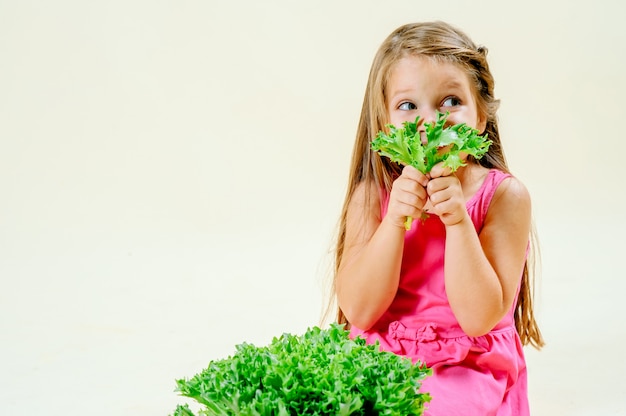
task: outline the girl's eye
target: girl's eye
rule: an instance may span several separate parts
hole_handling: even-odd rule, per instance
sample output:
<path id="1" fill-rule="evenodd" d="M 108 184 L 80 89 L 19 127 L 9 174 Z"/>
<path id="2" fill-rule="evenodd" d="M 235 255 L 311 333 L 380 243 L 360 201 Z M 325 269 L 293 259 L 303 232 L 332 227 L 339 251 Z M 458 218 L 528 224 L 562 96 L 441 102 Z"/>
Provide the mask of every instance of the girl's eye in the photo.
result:
<path id="1" fill-rule="evenodd" d="M 457 106 L 461 104 L 460 100 L 456 97 L 448 97 L 442 102 L 442 106 L 445 107 L 452 107 Z"/>
<path id="2" fill-rule="evenodd" d="M 398 107 L 398 109 L 405 111 L 416 110 L 417 108 L 418 107 L 414 104 L 410 102 L 402 102 Z"/>

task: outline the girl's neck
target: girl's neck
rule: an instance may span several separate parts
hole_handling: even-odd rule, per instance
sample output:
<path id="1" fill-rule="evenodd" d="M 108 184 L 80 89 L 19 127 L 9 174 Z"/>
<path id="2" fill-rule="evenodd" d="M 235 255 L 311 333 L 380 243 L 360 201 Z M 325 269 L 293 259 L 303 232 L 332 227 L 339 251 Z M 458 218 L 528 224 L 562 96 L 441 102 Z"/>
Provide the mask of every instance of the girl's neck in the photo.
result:
<path id="1" fill-rule="evenodd" d="M 489 169 L 474 162 L 468 162 L 467 165 L 458 169 L 455 174 L 460 181 L 464 196 L 466 201 L 469 201 L 475 193 L 479 190 L 485 179 L 489 171 Z"/>

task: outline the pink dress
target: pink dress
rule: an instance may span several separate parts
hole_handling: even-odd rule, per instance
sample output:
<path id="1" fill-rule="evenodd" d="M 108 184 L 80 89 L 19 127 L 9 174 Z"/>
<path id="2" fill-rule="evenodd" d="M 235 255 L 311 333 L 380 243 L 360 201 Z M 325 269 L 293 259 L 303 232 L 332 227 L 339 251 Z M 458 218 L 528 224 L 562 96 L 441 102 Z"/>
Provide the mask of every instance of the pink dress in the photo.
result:
<path id="1" fill-rule="evenodd" d="M 445 227 L 436 215 L 432 215 L 424 222 L 417 220 L 406 234 L 399 287 L 393 303 L 375 325 L 367 332 L 352 326 L 351 336 L 361 335 L 371 343 L 379 341 L 382 349 L 423 362 L 433 370 L 433 374 L 424 380 L 421 391 L 431 393 L 432 399 L 424 415 L 431 416 L 509 416 L 529 416 L 527 389 L 527 372 L 522 346 L 514 324 L 514 306 L 489 334 L 478 337 L 467 336 L 460 327 L 449 305 L 444 285 L 444 263 Z M 510 175 L 491 169 L 481 187 L 467 203 L 467 209 L 477 231 L 481 230 L 491 200 L 499 184 Z"/>

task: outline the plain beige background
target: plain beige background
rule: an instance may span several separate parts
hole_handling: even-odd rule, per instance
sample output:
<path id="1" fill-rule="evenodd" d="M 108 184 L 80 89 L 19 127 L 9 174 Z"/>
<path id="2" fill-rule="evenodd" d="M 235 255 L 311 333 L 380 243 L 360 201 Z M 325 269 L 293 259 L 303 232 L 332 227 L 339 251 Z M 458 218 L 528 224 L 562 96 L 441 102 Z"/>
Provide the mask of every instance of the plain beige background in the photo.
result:
<path id="1" fill-rule="evenodd" d="M 544 262 L 537 290 L 537 314 L 548 343 L 542 352 L 527 349 L 532 415 L 626 415 L 624 266 L 624 100 L 626 96 L 626 11 L 621 1 L 393 1 L 249 2 L 116 0 L 110 1 L 0 1 L 0 415 L 168 415 L 182 399 L 174 391 L 174 379 L 195 375 L 213 359 L 225 358 L 243 341 L 261 345 L 284 332 L 299 332 L 318 324 L 331 257 L 330 252 L 344 192 L 351 149 L 369 66 L 379 44 L 395 27 L 411 21 L 443 19 L 463 28 L 477 43 L 487 45 L 501 105 L 501 132 L 511 168 L 531 191 Z"/>

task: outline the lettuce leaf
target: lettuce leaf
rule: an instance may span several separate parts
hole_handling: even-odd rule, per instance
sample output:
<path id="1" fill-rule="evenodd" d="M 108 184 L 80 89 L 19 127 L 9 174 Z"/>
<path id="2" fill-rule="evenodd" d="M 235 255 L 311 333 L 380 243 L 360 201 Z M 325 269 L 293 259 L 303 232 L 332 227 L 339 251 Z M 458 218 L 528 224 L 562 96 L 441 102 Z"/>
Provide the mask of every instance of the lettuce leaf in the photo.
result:
<path id="1" fill-rule="evenodd" d="M 246 343 L 236 346 L 236 353 L 227 359 L 210 362 L 208 368 L 191 378 L 177 380 L 177 390 L 181 395 L 191 398 L 203 406 L 197 415 L 256 415 L 279 416 L 304 415 L 377 415 L 418 416 L 423 414 L 425 403 L 430 400 L 430 395 L 419 391 L 423 379 L 431 374 L 431 370 L 420 363 L 412 363 L 410 359 L 388 352 L 380 351 L 378 344 L 369 345 L 361 338 L 352 339 L 342 325 L 333 324 L 326 331 L 314 326 L 301 336 L 286 334 L 274 339 L 269 346 L 259 347 Z M 196 416 L 186 403 L 177 407 L 174 416 Z"/>
<path id="2" fill-rule="evenodd" d="M 427 142 L 423 145 L 417 127 L 420 123 L 420 116 L 416 118 L 415 122 L 404 122 L 401 129 L 391 124 L 386 125 L 389 132 L 380 131 L 371 143 L 371 148 L 382 156 L 387 157 L 393 162 L 414 167 L 424 174 L 428 174 L 434 166 L 441 162 L 453 172 L 466 164 L 461 157 L 463 153 L 479 159 L 487 152 L 493 141 L 488 140 L 488 135 L 480 136 L 478 130 L 468 126 L 464 123 L 454 125 L 444 128 L 449 114 L 437 112 L 437 120 L 431 123 L 423 123 Z M 412 218 L 408 217 L 405 226 L 407 230 L 411 227 Z M 422 218 L 428 217 L 423 213 Z"/>

